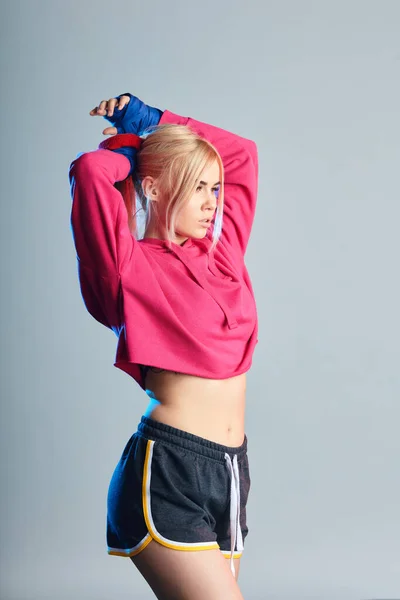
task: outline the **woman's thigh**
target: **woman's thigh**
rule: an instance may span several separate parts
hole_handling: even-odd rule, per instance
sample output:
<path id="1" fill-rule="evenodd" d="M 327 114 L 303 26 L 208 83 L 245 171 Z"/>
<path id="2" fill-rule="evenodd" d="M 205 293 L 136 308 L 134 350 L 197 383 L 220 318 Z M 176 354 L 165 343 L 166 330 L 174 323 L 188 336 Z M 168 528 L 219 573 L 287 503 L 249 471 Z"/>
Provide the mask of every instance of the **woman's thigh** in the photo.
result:
<path id="1" fill-rule="evenodd" d="M 156 595 L 159 600 L 222 600 L 243 600 L 242 594 L 229 566 L 229 562 L 218 549 L 198 551 L 183 551 L 171 549 L 153 540 L 138 554 L 130 558 Z M 239 571 L 240 558 L 234 559 L 236 579 Z"/>

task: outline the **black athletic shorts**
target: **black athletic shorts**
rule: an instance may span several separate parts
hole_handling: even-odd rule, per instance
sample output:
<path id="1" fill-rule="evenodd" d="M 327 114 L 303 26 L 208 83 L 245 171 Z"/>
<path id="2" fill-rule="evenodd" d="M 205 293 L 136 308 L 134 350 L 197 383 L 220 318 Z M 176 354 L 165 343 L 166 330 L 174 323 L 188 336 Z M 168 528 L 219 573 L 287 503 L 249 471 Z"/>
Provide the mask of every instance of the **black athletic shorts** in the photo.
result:
<path id="1" fill-rule="evenodd" d="M 241 557 L 243 550 L 243 541 L 249 532 L 246 522 L 246 508 L 250 487 L 250 478 L 247 451 L 247 435 L 241 446 L 235 447 L 225 446 L 142 415 L 137 430 L 128 441 L 111 479 L 107 500 L 107 550 L 110 555 L 132 557 L 142 551 L 153 539 L 167 547 L 183 551 L 195 551 L 219 548 L 226 557 L 231 559 L 231 568 L 234 574 L 233 558 Z"/>

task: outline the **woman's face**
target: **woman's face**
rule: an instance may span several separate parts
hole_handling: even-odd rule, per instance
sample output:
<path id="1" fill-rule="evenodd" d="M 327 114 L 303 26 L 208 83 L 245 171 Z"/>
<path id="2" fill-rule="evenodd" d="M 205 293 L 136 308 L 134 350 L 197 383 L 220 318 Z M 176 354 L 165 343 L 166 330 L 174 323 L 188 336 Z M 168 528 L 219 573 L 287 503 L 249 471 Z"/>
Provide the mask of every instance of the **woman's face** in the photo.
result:
<path id="1" fill-rule="evenodd" d="M 175 243 L 182 244 L 189 238 L 200 239 L 204 238 L 211 221 L 213 219 L 217 205 L 217 201 L 220 184 L 220 174 L 218 162 L 215 160 L 211 165 L 203 170 L 197 182 L 197 186 L 195 191 L 186 204 L 180 211 L 177 217 L 175 231 Z M 208 226 L 204 221 L 205 219 L 209 220 Z"/>

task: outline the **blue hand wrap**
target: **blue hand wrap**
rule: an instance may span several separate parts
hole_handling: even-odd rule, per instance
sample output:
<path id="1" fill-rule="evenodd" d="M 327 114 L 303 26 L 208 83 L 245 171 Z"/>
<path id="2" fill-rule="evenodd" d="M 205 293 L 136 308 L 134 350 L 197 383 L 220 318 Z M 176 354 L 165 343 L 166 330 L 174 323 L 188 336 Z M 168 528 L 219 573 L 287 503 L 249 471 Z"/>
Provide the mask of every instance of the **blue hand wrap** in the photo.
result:
<path id="1" fill-rule="evenodd" d="M 110 122 L 116 128 L 118 133 L 132 133 L 138 135 L 142 135 L 147 128 L 158 124 L 163 113 L 161 110 L 147 105 L 138 98 L 128 93 L 126 93 L 116 97 L 119 101 L 122 95 L 131 97 L 129 101 L 121 110 L 116 107 L 112 116 L 105 115 L 104 118 Z"/>

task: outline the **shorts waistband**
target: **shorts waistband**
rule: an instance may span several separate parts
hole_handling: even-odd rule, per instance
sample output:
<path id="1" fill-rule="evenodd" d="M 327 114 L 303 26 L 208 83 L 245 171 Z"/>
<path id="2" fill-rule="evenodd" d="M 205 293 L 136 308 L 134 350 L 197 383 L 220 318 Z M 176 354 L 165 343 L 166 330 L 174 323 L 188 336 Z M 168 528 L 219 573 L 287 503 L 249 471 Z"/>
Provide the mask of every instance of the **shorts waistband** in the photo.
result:
<path id="1" fill-rule="evenodd" d="M 243 459 L 247 452 L 247 436 L 245 433 L 243 443 L 239 446 L 234 447 L 226 446 L 188 432 L 158 421 L 143 415 L 138 426 L 138 434 L 152 439 L 168 442 L 195 452 L 203 456 L 209 457 L 224 463 L 226 462 L 225 453 L 229 454 L 232 458 L 235 454 L 239 462 Z"/>

